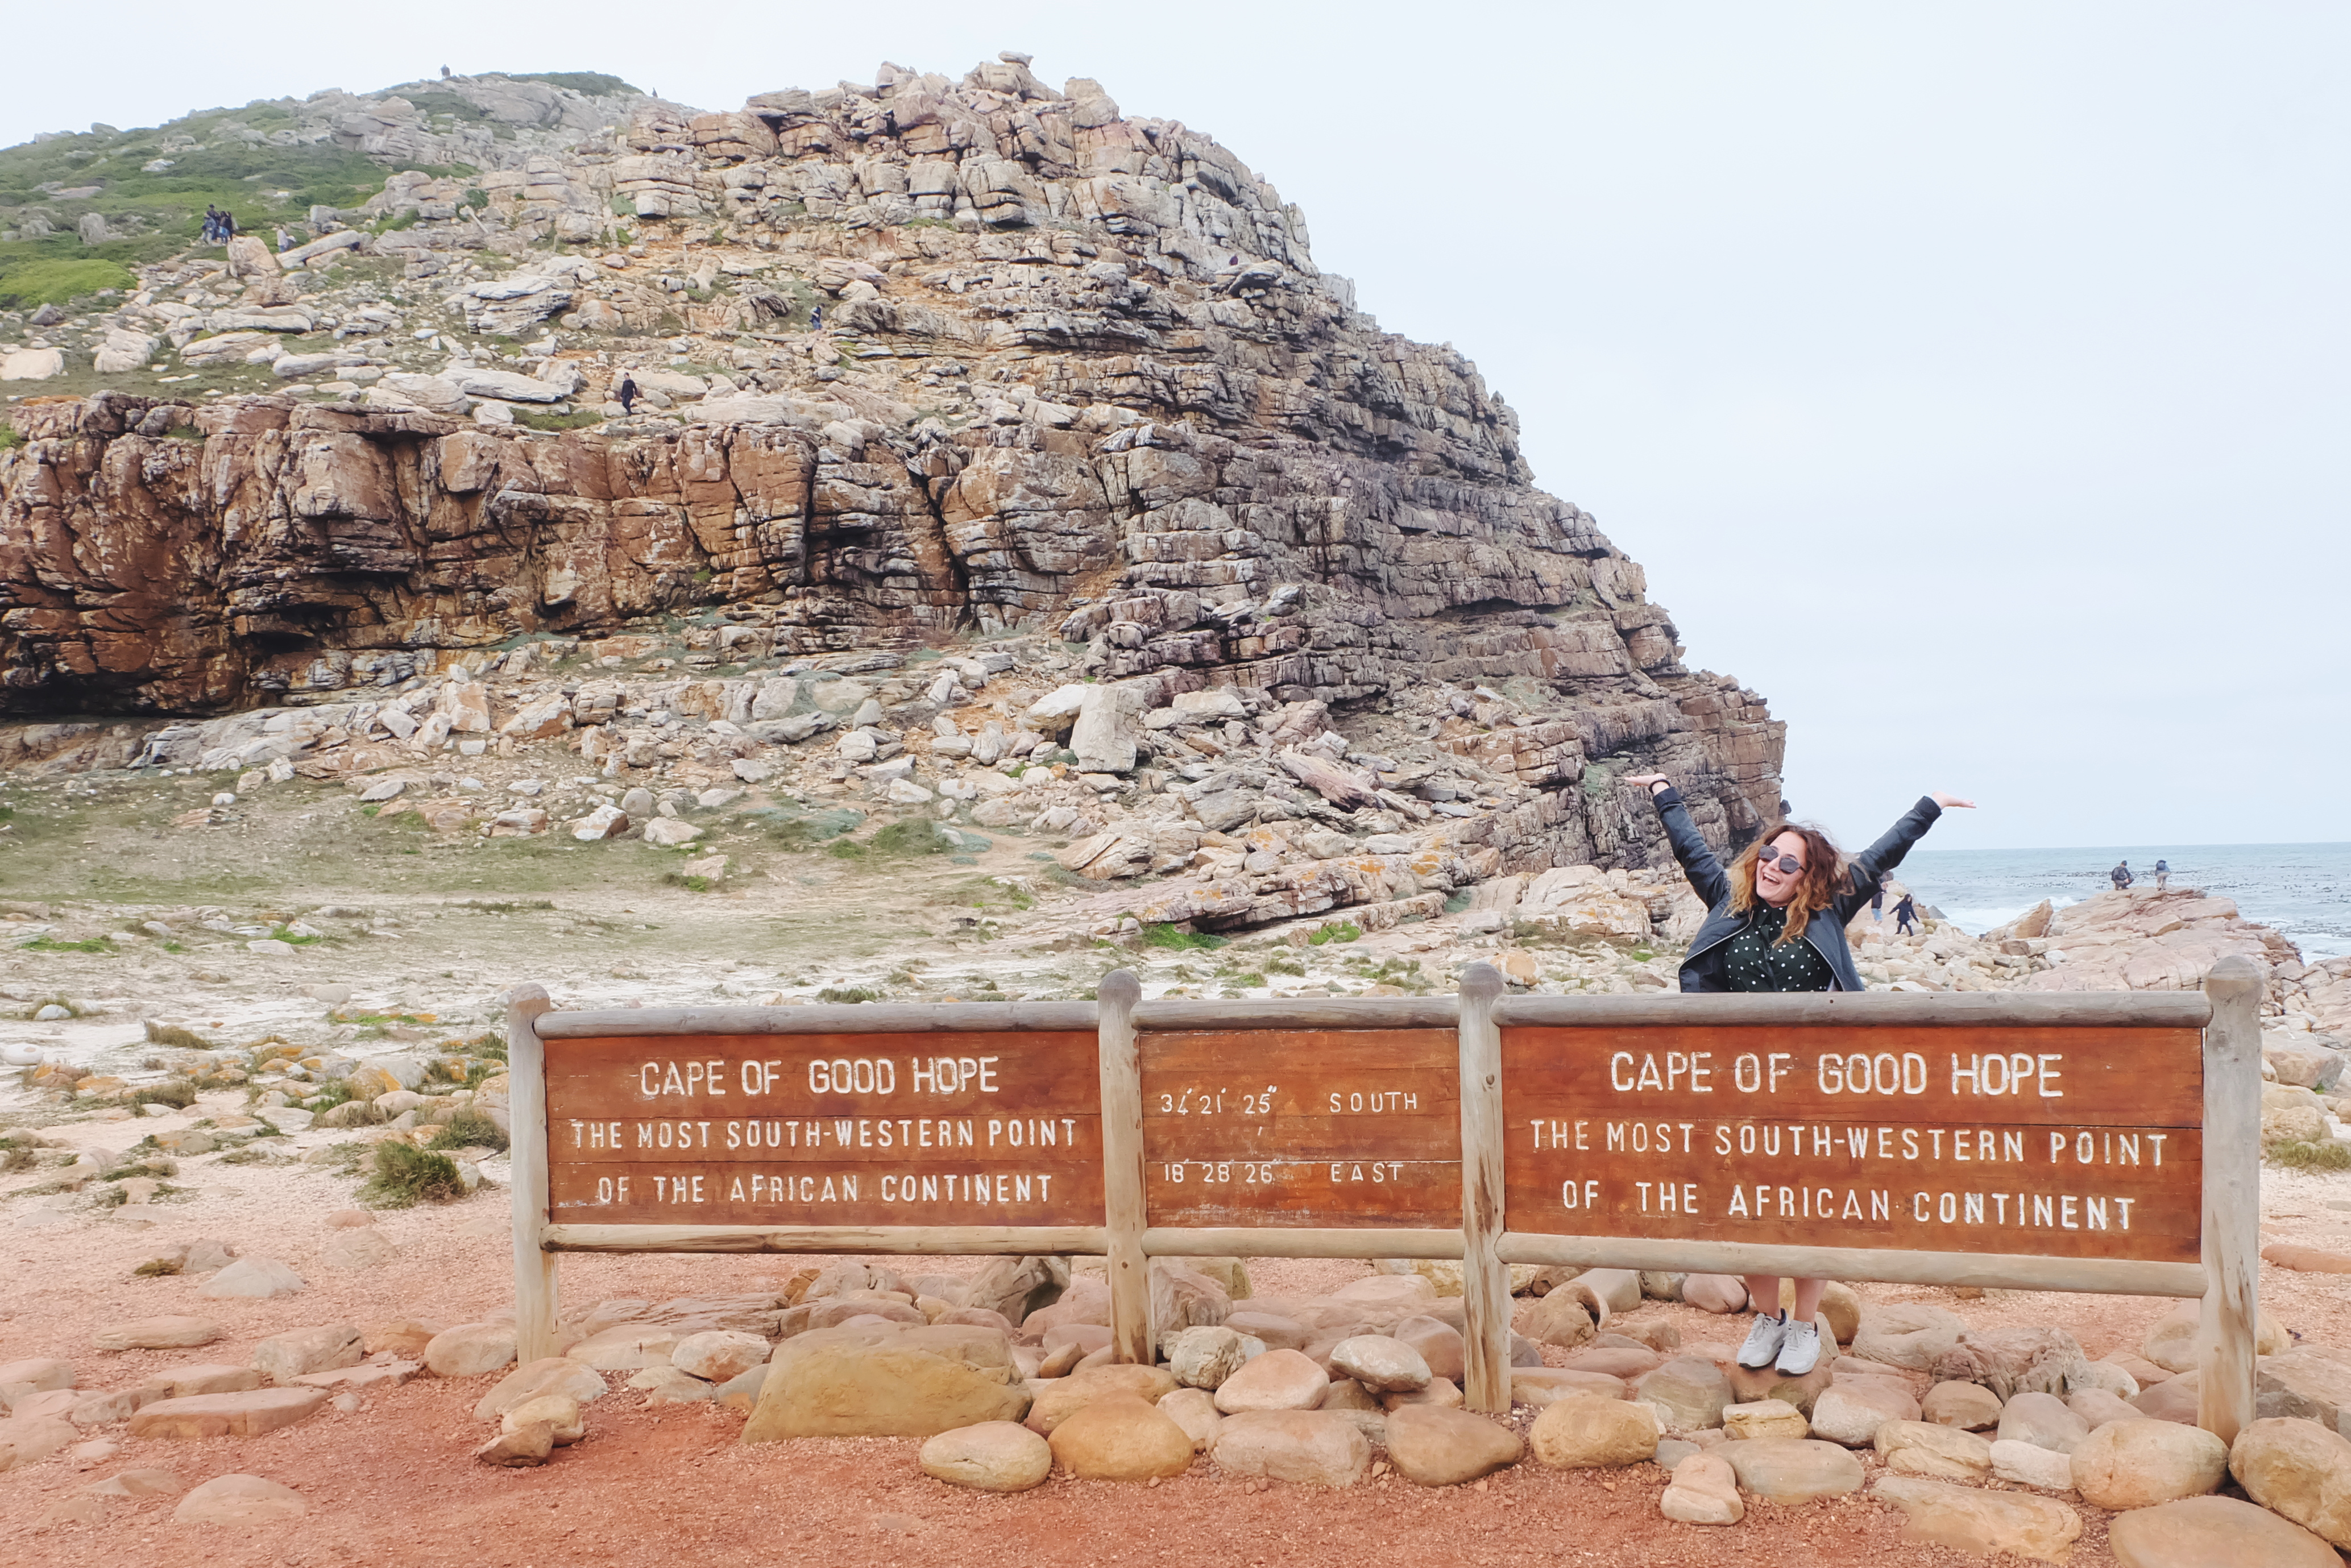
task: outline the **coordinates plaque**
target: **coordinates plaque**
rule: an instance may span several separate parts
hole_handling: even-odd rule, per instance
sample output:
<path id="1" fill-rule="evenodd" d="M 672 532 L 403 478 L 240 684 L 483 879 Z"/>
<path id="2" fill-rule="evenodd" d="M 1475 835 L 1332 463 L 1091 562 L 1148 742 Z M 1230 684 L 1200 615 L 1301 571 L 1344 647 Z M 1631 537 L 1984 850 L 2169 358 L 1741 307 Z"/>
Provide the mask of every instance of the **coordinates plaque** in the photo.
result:
<path id="1" fill-rule="evenodd" d="M 1458 1035 L 1450 1029 L 1148 1031 L 1137 1038 L 1143 1097 L 1146 1208 L 1150 1225 L 1175 1227 L 1459 1226 L 1461 1210 Z"/>

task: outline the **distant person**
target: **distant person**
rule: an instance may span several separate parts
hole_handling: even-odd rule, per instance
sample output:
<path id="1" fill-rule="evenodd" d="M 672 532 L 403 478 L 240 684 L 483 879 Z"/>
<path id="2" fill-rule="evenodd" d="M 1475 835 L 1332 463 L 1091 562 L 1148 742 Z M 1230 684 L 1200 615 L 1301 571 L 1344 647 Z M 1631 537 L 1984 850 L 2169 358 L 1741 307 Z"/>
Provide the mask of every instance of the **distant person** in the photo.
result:
<path id="1" fill-rule="evenodd" d="M 2118 893 L 2127 890 L 2136 879 L 2130 872 L 2126 860 L 2119 862 L 2108 874 L 2114 889 Z"/>
<path id="2" fill-rule="evenodd" d="M 2157 890 L 2159 894 L 2166 891 L 2169 871 L 2167 859 L 2158 859 L 2153 870 Z"/>
<path id="3" fill-rule="evenodd" d="M 450 68 L 445 64 L 439 68 L 442 79 L 449 79 L 452 74 Z"/>
<path id="4" fill-rule="evenodd" d="M 823 329 L 823 311 L 820 304 L 811 308 L 810 327 L 810 332 L 821 332 Z"/>
<path id="5" fill-rule="evenodd" d="M 221 237 L 221 223 L 223 215 L 215 206 L 208 204 L 202 229 L 202 242 L 208 245 L 219 242 Z"/>
<path id="6" fill-rule="evenodd" d="M 275 231 L 276 249 L 282 254 L 293 247 L 294 239 L 283 226 L 278 226 Z"/>
<path id="7" fill-rule="evenodd" d="M 1884 889 L 1882 883 L 1872 890 L 1870 904 L 1874 923 L 1882 923 Z"/>
<path id="8" fill-rule="evenodd" d="M 1917 917 L 1914 898 L 1907 893 L 1896 905 L 1894 912 L 1897 925 L 1897 936 L 1908 936 Z"/>
<path id="9" fill-rule="evenodd" d="M 1783 822 L 1771 827 L 1725 870 L 1681 806 L 1681 799 L 1663 774 L 1628 776 L 1650 790 L 1676 857 L 1708 911 L 1679 970 L 1683 992 L 1807 992 L 1864 989 L 1846 941 L 1844 926 L 1945 809 L 1972 807 L 1972 802 L 1941 792 L 1922 799 L 1871 847 L 1848 862 L 1820 830 Z M 1745 1280 L 1759 1313 L 1737 1359 L 1750 1370 L 1775 1365 L 1782 1375 L 1802 1376 L 1813 1371 L 1821 1354 L 1816 1316 L 1825 1280 L 1797 1279 L 1792 1313 L 1779 1310 L 1781 1278 L 1758 1274 Z"/>
<path id="10" fill-rule="evenodd" d="M 623 407 L 624 414 L 632 413 L 633 403 L 638 395 L 638 389 L 632 376 L 625 371 L 615 392 L 615 398 Z"/>
<path id="11" fill-rule="evenodd" d="M 225 211 L 220 214 L 220 232 L 224 244 L 236 237 L 237 230 L 236 223 L 232 214 Z"/>

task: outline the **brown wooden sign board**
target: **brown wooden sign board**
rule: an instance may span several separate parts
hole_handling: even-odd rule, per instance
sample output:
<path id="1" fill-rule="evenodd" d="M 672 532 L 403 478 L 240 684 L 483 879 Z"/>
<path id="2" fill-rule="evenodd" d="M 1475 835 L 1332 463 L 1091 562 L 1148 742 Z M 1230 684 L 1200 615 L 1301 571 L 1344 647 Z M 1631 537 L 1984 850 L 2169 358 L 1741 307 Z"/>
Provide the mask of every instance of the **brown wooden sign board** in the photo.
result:
<path id="1" fill-rule="evenodd" d="M 1502 1032 L 1507 1215 L 1514 1231 L 2182 1262 L 2199 1260 L 2202 1197 L 2203 1044 L 2196 1030 L 1654 1025 L 1636 1028 L 1507 1028 Z"/>
<path id="2" fill-rule="evenodd" d="M 549 1219 L 556 1223 L 836 1226 L 1099 1226 L 1104 1191 L 1095 1035 L 1089 1030 L 936 1033 L 616 1037 L 549 1040 L 546 1052 Z"/>
<path id="3" fill-rule="evenodd" d="M 1139 1037 L 1147 1222 L 1159 1227 L 1456 1227 L 1460 1221 L 1460 1134 L 1457 1033 L 1438 1029 L 1287 1030 L 1144 1031 Z"/>

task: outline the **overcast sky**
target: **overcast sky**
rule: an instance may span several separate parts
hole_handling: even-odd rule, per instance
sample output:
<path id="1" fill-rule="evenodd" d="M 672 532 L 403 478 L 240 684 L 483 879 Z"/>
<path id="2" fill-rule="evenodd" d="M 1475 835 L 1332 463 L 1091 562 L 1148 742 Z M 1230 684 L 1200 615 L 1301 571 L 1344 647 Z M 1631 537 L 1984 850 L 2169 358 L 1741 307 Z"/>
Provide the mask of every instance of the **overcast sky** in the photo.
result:
<path id="1" fill-rule="evenodd" d="M 2351 789 L 2351 543 L 2346 543 L 2346 225 L 2351 12 L 2339 4 L 1697 4 L 1492 5 L 1246 4 L 815 6 L 707 0 L 682 10 L 576 0 L 560 12 L 408 0 L 392 11 L 246 2 L 220 8 L 132 3 L 111 9 L 103 49 L 73 7 L 16 7 L 7 46 L 20 63 L 0 101 L 0 145 L 99 120 L 130 128 L 217 104 L 475 70 L 602 70 L 705 109 L 777 88 L 870 80 L 879 60 L 957 74 L 1001 47 L 1031 51 L 1042 78 L 1096 77 L 1129 113 L 1172 118 L 1215 135 L 1306 209 L 1320 265 L 1357 279 L 1361 304 L 1392 330 L 1458 345 L 1517 410 L 1539 484 L 1592 511 L 1675 613 L 1693 664 L 1736 674 L 1791 724 L 1787 791 L 1800 811 L 1864 842 L 1924 789 L 1973 793 L 1982 805 L 1936 830 L 1934 847 L 2343 840 Z"/>

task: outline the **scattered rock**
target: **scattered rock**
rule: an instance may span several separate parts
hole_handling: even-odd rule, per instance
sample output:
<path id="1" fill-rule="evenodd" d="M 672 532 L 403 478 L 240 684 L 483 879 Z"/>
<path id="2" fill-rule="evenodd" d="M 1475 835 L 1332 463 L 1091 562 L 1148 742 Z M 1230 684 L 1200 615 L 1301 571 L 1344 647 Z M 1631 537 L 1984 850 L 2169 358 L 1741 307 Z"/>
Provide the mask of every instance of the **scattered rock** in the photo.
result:
<path id="1" fill-rule="evenodd" d="M 1802 1438 L 1809 1435 L 1809 1424 L 1803 1412 L 1783 1399 L 1768 1399 L 1728 1406 L 1722 1413 L 1722 1427 L 1729 1437 L 1738 1439 L 1771 1437 Z"/>
<path id="2" fill-rule="evenodd" d="M 2052 1563 L 2064 1563 L 2084 1525 L 2073 1508 L 2051 1499 L 1956 1486 L 1935 1480 L 1896 1475 L 1882 1477 L 1871 1490 L 1870 1496 L 1899 1506 L 1907 1517 L 1903 1537 L 1980 1554 L 2005 1552 Z M 1931 1427 L 1948 1434 L 1952 1428 Z"/>
<path id="3" fill-rule="evenodd" d="M 1332 1375 L 1351 1378 L 1372 1392 L 1413 1391 L 1426 1387 L 1433 1377 L 1429 1363 L 1414 1347 L 1392 1336 L 1357 1335 L 1340 1340 L 1330 1354 Z"/>
<path id="4" fill-rule="evenodd" d="M 266 1299 L 297 1292 L 305 1288 L 305 1282 L 292 1269 L 280 1262 L 264 1258 L 240 1257 L 222 1269 L 197 1291 L 202 1296 L 219 1299 Z"/>
<path id="5" fill-rule="evenodd" d="M 1164 1348 L 1167 1367 L 1179 1385 L 1214 1392 L 1249 1360 L 1249 1347 L 1242 1335 L 1225 1325 L 1187 1327 L 1168 1338 Z"/>
<path id="6" fill-rule="evenodd" d="M 516 1329 L 511 1323 L 473 1323 L 457 1325 L 434 1335 L 426 1345 L 423 1357 L 426 1366 L 437 1376 L 457 1378 L 482 1376 L 510 1364 L 516 1358 Z"/>
<path id="7" fill-rule="evenodd" d="M 1008 1343 L 1001 1333 L 968 1325 L 903 1325 L 882 1323 L 813 1330 L 787 1340 L 775 1351 L 757 1404 L 740 1438 L 747 1443 L 810 1436 L 901 1436 L 928 1437 L 948 1430 L 998 1420 L 1017 1421 L 1029 1413 L 1031 1396 L 1017 1381 Z"/>
<path id="8" fill-rule="evenodd" d="M 0 1421 L 0 1471 L 41 1462 L 74 1444 L 80 1434 L 69 1421 L 50 1416 L 23 1416 Z"/>
<path id="9" fill-rule="evenodd" d="M 1955 1349 L 1966 1326 L 1955 1314 L 1937 1308 L 1912 1304 L 1875 1305 L 1864 1313 L 1852 1341 L 1852 1351 L 1859 1357 L 1917 1371 L 1929 1371 L 1940 1357 Z"/>
<path id="10" fill-rule="evenodd" d="M 186 1492 L 172 1513 L 175 1522 L 235 1527 L 268 1526 L 303 1518 L 309 1508 L 298 1492 L 280 1483 L 249 1474 L 231 1474 L 209 1480 Z"/>
<path id="11" fill-rule="evenodd" d="M 152 1375 L 152 1380 L 165 1385 L 168 1397 L 184 1397 L 208 1394 L 241 1392 L 262 1387 L 265 1375 L 254 1366 L 222 1364 L 203 1364 L 182 1367 L 168 1368 Z"/>
<path id="12" fill-rule="evenodd" d="M 725 1383 L 768 1361 L 771 1347 L 763 1336 L 732 1331 L 710 1331 L 689 1335 L 679 1341 L 671 1354 L 671 1363 L 680 1371 L 713 1383 Z"/>
<path id="13" fill-rule="evenodd" d="M 1862 1464 L 1851 1451 L 1836 1444 L 1819 1440 L 1771 1438 L 1726 1444 L 1714 1451 L 1729 1461 L 1743 1493 L 1776 1503 L 1797 1503 L 1825 1496 L 1841 1495 L 1859 1490 L 1865 1479 Z"/>
<path id="14" fill-rule="evenodd" d="M 1716 1453 L 1696 1452 L 1682 1458 L 1672 1468 L 1670 1482 L 1660 1498 L 1660 1511 L 1668 1521 L 1704 1525 L 1727 1525 L 1740 1522 L 1746 1511 L 1740 1496 L 1736 1473 L 1729 1460 Z"/>
<path id="15" fill-rule="evenodd" d="M 919 1464 L 925 1474 L 952 1484 L 996 1493 L 1027 1490 L 1043 1483 L 1050 1477 L 1056 1455 L 1046 1439 L 1016 1422 L 993 1421 L 949 1430 L 925 1440 L 919 1452 Z"/>
<path id="16" fill-rule="evenodd" d="M 361 1333 L 356 1325 L 338 1324 L 289 1331 L 264 1339 L 256 1346 L 252 1365 L 275 1385 L 290 1385 L 302 1375 L 356 1365 L 364 1355 Z"/>
<path id="17" fill-rule="evenodd" d="M 1176 1390 L 1175 1379 L 1166 1369 L 1119 1364 L 1107 1364 L 1081 1367 L 1062 1378 L 1040 1383 L 1024 1423 L 1040 1435 L 1049 1436 L 1058 1424 L 1096 1398 L 1126 1394 L 1155 1403 Z"/>
<path id="18" fill-rule="evenodd" d="M 2052 1491 L 2071 1492 L 2074 1489 L 2071 1455 L 2018 1441 L 1993 1441 L 1990 1446 L 1992 1474 L 1997 1479 L 2015 1484 L 2030 1486 Z"/>
<path id="19" fill-rule="evenodd" d="M 1721 1368 L 1712 1362 L 1694 1355 L 1677 1357 L 1634 1381 L 1634 1398 L 1659 1406 L 1673 1431 L 1697 1431 L 1720 1425 L 1723 1411 L 1731 1401 L 1731 1391 Z"/>
<path id="20" fill-rule="evenodd" d="M 1217 1408 L 1212 1396 L 1208 1391 L 1197 1388 L 1179 1388 L 1158 1400 L 1158 1408 L 1186 1430 L 1192 1440 L 1196 1453 L 1207 1453 L 1213 1450 L 1224 1417 Z"/>
<path id="21" fill-rule="evenodd" d="M 2308 1419 L 2286 1417 L 2255 1420 L 2240 1432 L 2229 1453 L 2230 1471 L 2253 1500 L 2340 1547 L 2351 1548 L 2351 1442 Z"/>
<path id="22" fill-rule="evenodd" d="M 1889 1420 L 1878 1427 L 1873 1445 L 1889 1469 L 1901 1473 L 1944 1479 L 1975 1481 L 1992 1472 L 1991 1443 L 1980 1436 L 1954 1427 L 1917 1420 Z"/>
<path id="23" fill-rule="evenodd" d="M 1583 1301 L 1562 1291 L 1554 1291 L 1537 1301 L 1528 1311 L 1524 1325 L 1525 1334 L 1540 1343 L 1569 1349 L 1588 1343 L 1596 1333 L 1593 1314 Z"/>
<path id="24" fill-rule="evenodd" d="M 2000 1440 L 2022 1442 L 2050 1450 L 2071 1454 L 2090 1433 L 2089 1425 L 2061 1400 L 2047 1393 L 2026 1393 L 2016 1396 L 2004 1406 L 1996 1431 Z"/>
<path id="25" fill-rule="evenodd" d="M 1622 1378 L 1574 1368 L 1514 1368 L 1511 1375 L 1512 1404 L 1541 1408 L 1563 1397 L 1587 1394 L 1608 1399 L 1622 1399 L 1627 1391 Z"/>
<path id="26" fill-rule="evenodd" d="M 2088 1502 L 2115 1511 L 2140 1508 L 2215 1491 L 2228 1473 L 2229 1447 L 2216 1436 L 2200 1428 L 2160 1420 L 2142 1419 L 2113 1423 L 2086 1435 L 2071 1452 L 2074 1486 Z"/>
<path id="27" fill-rule="evenodd" d="M 1692 1273 L 1683 1277 L 1680 1298 L 1687 1304 L 1715 1314 L 1727 1314 L 1743 1312 L 1748 1305 L 1748 1293 L 1742 1281 L 1731 1276 Z"/>
<path id="28" fill-rule="evenodd" d="M 529 1468 L 546 1464 L 555 1446 L 552 1423 L 542 1421 L 504 1431 L 474 1449 L 475 1459 L 499 1468 Z"/>
<path id="29" fill-rule="evenodd" d="M 584 1437 L 584 1423 L 578 1401 L 562 1395 L 540 1395 L 517 1406 L 501 1416 L 501 1434 L 509 1434 L 528 1427 L 546 1425 L 553 1446 L 568 1446 Z"/>
<path id="30" fill-rule="evenodd" d="M 1250 1411 L 1311 1410 L 1318 1405 L 1330 1381 L 1321 1365 L 1298 1350 L 1272 1350 L 1248 1362 L 1215 1391 L 1217 1408 L 1228 1416 Z"/>
<path id="31" fill-rule="evenodd" d="M 1364 1477 L 1370 1465 L 1370 1443 L 1364 1433 L 1342 1412 L 1294 1410 L 1257 1410 L 1226 1416 L 1217 1433 L 1214 1454 L 1217 1469 L 1227 1473 L 1300 1484 L 1340 1488 L 1353 1485 Z"/>
<path id="32" fill-rule="evenodd" d="M 100 1351 L 189 1348 L 210 1344 L 223 1336 L 220 1327 L 208 1320 L 191 1316 L 163 1316 L 132 1321 L 101 1327 L 93 1334 L 93 1345 Z"/>
<path id="33" fill-rule="evenodd" d="M 338 1229 L 321 1249 L 320 1260 L 327 1267 L 348 1271 L 381 1267 L 396 1260 L 400 1249 L 387 1236 L 373 1228 L 353 1229 Z"/>
<path id="34" fill-rule="evenodd" d="M 1988 1389 L 1971 1382 L 1947 1381 L 1937 1384 L 1920 1402 L 1921 1419 L 1970 1431 L 1982 1431 L 1998 1426 L 2003 1402 Z"/>
<path id="35" fill-rule="evenodd" d="M 226 1437 L 258 1437 L 308 1418 L 324 1406 L 330 1396 L 321 1388 L 293 1386 L 164 1399 L 142 1406 L 131 1416 L 130 1432 L 133 1437 L 195 1439 Z"/>
<path id="36" fill-rule="evenodd" d="M 1852 1448 L 1871 1447 L 1880 1427 L 1888 1422 L 1917 1423 L 1920 1413 L 1918 1403 L 1901 1387 L 1875 1379 L 1856 1379 L 1834 1384 L 1816 1399 L 1811 1416 L 1812 1432 L 1818 1437 Z"/>
<path id="37" fill-rule="evenodd" d="M 502 1379 L 474 1406 L 475 1418 L 482 1420 L 496 1419 L 519 1405 L 544 1396 L 560 1395 L 584 1406 L 608 1392 L 604 1381 L 596 1372 L 567 1357 L 550 1357 L 523 1364 Z"/>
<path id="38" fill-rule="evenodd" d="M 1529 1431 L 1528 1443 L 1537 1461 L 1554 1468 L 1591 1468 L 1636 1463 L 1653 1458 L 1660 1435 L 1655 1412 L 1646 1404 L 1583 1396 L 1560 1399 L 1541 1410 Z"/>

